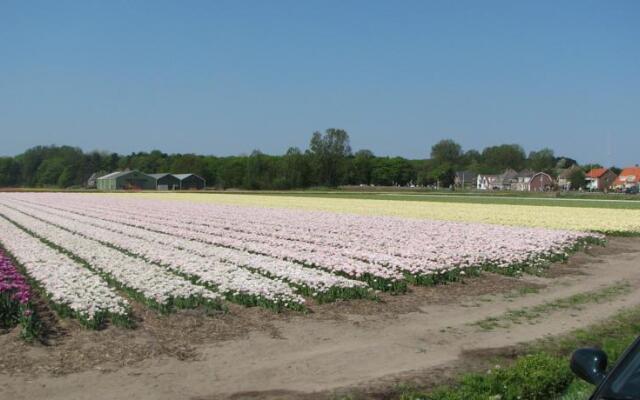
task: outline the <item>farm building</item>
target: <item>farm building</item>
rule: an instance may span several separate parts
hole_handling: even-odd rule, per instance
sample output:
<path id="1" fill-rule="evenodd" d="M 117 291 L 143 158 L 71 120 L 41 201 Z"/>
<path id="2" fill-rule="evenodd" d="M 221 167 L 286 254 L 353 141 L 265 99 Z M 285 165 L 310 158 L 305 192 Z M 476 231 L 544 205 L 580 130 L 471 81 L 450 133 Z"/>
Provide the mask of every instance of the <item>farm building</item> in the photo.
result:
<path id="1" fill-rule="evenodd" d="M 543 172 L 538 172 L 532 176 L 529 182 L 528 187 L 528 191 L 547 191 L 553 189 L 554 184 L 554 180 L 550 175 Z"/>
<path id="2" fill-rule="evenodd" d="M 496 190 L 500 189 L 499 185 L 500 179 L 500 175 L 477 175 L 477 181 L 476 188 L 479 190 Z"/>
<path id="3" fill-rule="evenodd" d="M 204 189 L 206 185 L 205 179 L 197 175 L 188 173 L 190 174 L 174 174 L 173 176 L 177 178 L 180 182 L 179 188 L 182 190 L 187 190 L 198 189 L 196 190 Z"/>
<path id="4" fill-rule="evenodd" d="M 636 187 L 640 187 L 640 167 L 636 165 L 635 167 L 628 167 L 623 169 L 623 170 L 613 182 L 613 187 L 619 189 L 623 189 Z"/>
<path id="5" fill-rule="evenodd" d="M 562 190 L 568 191 L 572 189 L 571 184 L 571 178 L 575 172 L 582 170 L 581 168 L 575 164 L 570 167 L 562 170 L 558 176 L 558 187 Z"/>
<path id="6" fill-rule="evenodd" d="M 519 179 L 517 179 L 518 173 L 514 170 L 509 168 L 501 174 L 497 175 L 478 175 L 476 188 L 480 190 L 508 190 L 512 189 L 512 184 L 515 190 L 515 185 Z"/>
<path id="7" fill-rule="evenodd" d="M 511 184 L 511 189 L 519 191 L 529 191 L 529 184 L 532 178 L 535 174 L 533 171 L 526 169 L 519 172 L 516 177 L 517 180 Z"/>
<path id="8" fill-rule="evenodd" d="M 476 182 L 477 180 L 478 174 L 470 171 L 460 171 L 455 173 L 454 183 L 456 187 L 465 188 L 472 188 L 476 186 Z"/>
<path id="9" fill-rule="evenodd" d="M 134 170 L 130 171 L 114 172 L 100 177 L 96 179 L 96 185 L 99 190 L 152 190 L 156 188 L 156 182 L 154 178 L 141 172 Z"/>
<path id="10" fill-rule="evenodd" d="M 589 171 L 585 176 L 586 184 L 586 189 L 593 191 L 601 191 L 609 188 L 616 179 L 616 174 L 608 169 L 604 168 L 594 168 Z"/>
<path id="11" fill-rule="evenodd" d="M 159 173 L 155 174 L 148 174 L 155 179 L 156 183 L 156 190 L 176 190 L 180 189 L 181 180 L 172 174 L 168 173 Z"/>
<path id="12" fill-rule="evenodd" d="M 501 176 L 502 184 L 500 188 L 503 190 L 510 190 L 515 189 L 518 181 L 518 172 L 508 167 Z"/>

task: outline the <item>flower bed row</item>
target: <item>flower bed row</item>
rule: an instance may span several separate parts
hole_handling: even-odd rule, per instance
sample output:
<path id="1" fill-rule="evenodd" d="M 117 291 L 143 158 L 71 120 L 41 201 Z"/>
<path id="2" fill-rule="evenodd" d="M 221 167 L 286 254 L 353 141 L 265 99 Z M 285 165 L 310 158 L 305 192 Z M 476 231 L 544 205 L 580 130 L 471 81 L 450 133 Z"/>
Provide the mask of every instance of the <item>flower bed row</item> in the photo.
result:
<path id="1" fill-rule="evenodd" d="M 92 240 L 40 221 L 4 205 L 0 205 L 0 213 L 17 225 L 46 242 L 49 246 L 66 254 L 89 270 L 98 275 L 115 287 L 126 292 L 130 296 L 162 312 L 169 312 L 176 308 L 193 308 L 201 305 L 212 308 L 222 308 L 221 295 L 201 286 L 196 285 L 157 266 L 140 259 L 130 256 Z M 88 302 L 90 298 L 82 299 Z"/>
<path id="2" fill-rule="evenodd" d="M 293 294 L 290 287 L 279 282 L 287 282 L 305 296 L 310 296 L 321 302 L 343 299 L 369 297 L 367 286 L 362 282 L 334 275 L 327 272 L 287 261 L 261 255 L 248 253 L 224 247 L 218 247 L 176 236 L 97 218 L 89 217 L 80 213 L 62 210 L 58 207 L 42 207 L 32 205 L 21 208 L 26 212 L 52 223 L 97 239 L 192 276 L 196 277 L 201 281 L 215 286 L 223 293 L 233 292 L 263 297 L 271 301 L 293 305 L 303 302 L 302 298 Z"/>
<path id="3" fill-rule="evenodd" d="M 84 325 L 91 328 L 99 328 L 108 319 L 117 324 L 126 324 L 130 321 L 129 316 L 130 310 L 127 301 L 118 295 L 98 276 L 67 256 L 53 249 L 38 239 L 27 233 L 5 218 L 0 215 L 0 229 L 3 233 L 1 243 L 4 248 L 25 272 L 31 286 L 40 293 L 59 314 L 76 318 Z"/>
<path id="4" fill-rule="evenodd" d="M 10 257 L 0 248 L 0 328 L 11 328 L 17 325 L 21 325 L 21 333 L 24 338 L 29 339 L 35 338 L 38 334 L 38 322 L 31 303 L 33 295 L 25 277 L 14 264 Z"/>
<path id="5" fill-rule="evenodd" d="M 197 283 L 211 288 L 224 295 L 228 300 L 250 306 L 259 305 L 278 310 L 284 307 L 300 310 L 304 309 L 304 298 L 296 294 L 286 283 L 257 274 L 227 262 L 223 262 L 207 256 L 185 250 L 179 246 L 179 240 L 168 238 L 163 242 L 153 242 L 154 233 L 142 229 L 137 235 L 124 233 L 132 228 L 122 230 L 115 226 L 111 226 L 111 230 L 92 224 L 78 216 L 70 215 L 57 215 L 49 211 L 17 205 L 14 208 L 42 221 L 91 239 L 135 257 L 154 263 Z"/>

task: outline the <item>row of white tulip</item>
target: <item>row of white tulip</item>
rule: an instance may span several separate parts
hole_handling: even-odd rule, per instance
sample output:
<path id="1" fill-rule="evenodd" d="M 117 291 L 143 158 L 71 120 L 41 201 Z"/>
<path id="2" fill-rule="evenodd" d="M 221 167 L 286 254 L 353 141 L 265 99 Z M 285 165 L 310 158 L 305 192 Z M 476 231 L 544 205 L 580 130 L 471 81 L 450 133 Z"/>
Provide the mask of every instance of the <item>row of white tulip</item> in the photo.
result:
<path id="1" fill-rule="evenodd" d="M 198 277 L 201 281 L 217 286 L 219 291 L 259 296 L 278 303 L 301 304 L 305 301 L 292 292 L 290 287 L 281 282 L 280 279 L 293 284 L 306 294 L 324 300 L 339 298 L 361 297 L 366 294 L 366 284 L 298 264 L 261 255 L 243 252 L 233 249 L 213 246 L 180 237 L 152 231 L 85 215 L 77 211 L 71 211 L 68 206 L 27 204 L 23 202 L 12 205 L 50 222 L 113 245 L 175 269 L 182 273 Z M 250 272 L 248 270 L 257 271 L 274 279 Z"/>
<path id="2" fill-rule="evenodd" d="M 331 265 L 322 264 L 322 260 L 328 258 L 334 262 L 343 262 L 361 271 L 380 265 L 389 270 L 402 270 L 416 275 L 427 274 L 459 267 L 491 264 L 501 266 L 533 263 L 564 251 L 578 241 L 589 238 L 602 239 L 602 234 L 494 225 L 437 221 L 411 220 L 388 217 L 365 217 L 316 212 L 307 212 L 213 205 L 184 205 L 174 203 L 133 200 L 119 201 L 112 205 L 98 199 L 92 199 L 101 212 L 110 212 L 110 218 L 119 215 L 119 223 L 128 218 L 131 224 L 167 231 L 187 230 L 190 238 L 228 246 L 255 249 L 259 247 L 267 254 L 284 257 L 330 269 Z M 162 215 L 168 222 L 151 227 L 148 222 Z M 140 216 L 141 206 L 145 211 L 145 217 Z"/>
<path id="3" fill-rule="evenodd" d="M 220 305 L 221 295 L 201 286 L 196 285 L 159 267 L 141 259 L 127 255 L 122 252 L 101 244 L 96 241 L 70 232 L 46 223 L 11 208 L 4 204 L 0 204 L 0 214 L 61 249 L 82 259 L 93 269 L 104 277 L 151 305 L 163 310 L 167 310 L 176 307 L 191 307 L 203 304 L 214 307 Z"/>
<path id="4" fill-rule="evenodd" d="M 28 275 L 41 289 L 54 307 L 67 314 L 73 315 L 86 325 L 94 327 L 99 326 L 104 318 L 110 318 L 124 321 L 128 319 L 129 307 L 127 301 L 115 293 L 102 278 L 85 268 L 76 261 L 50 247 L 46 244 L 19 228 L 8 220 L 0 216 L 0 243 L 16 260 L 24 269 Z"/>
<path id="5" fill-rule="evenodd" d="M 360 260 L 343 256 L 327 249 L 319 247 L 315 249 L 297 249 L 292 247 L 291 243 L 282 243 L 278 245 L 256 241 L 247 240 L 223 234 L 217 235 L 200 230 L 197 226 L 176 221 L 171 221 L 160 213 L 149 215 L 154 210 L 145 210 L 146 215 L 136 211 L 124 213 L 116 208 L 102 208 L 98 205 L 87 204 L 82 208 L 94 217 L 112 222 L 154 231 L 177 238 L 183 238 L 215 246 L 239 250 L 244 253 L 263 255 L 273 259 L 288 260 L 309 266 L 319 267 L 323 269 L 356 278 L 368 277 L 369 284 L 375 288 L 386 290 L 393 289 L 397 285 L 404 286 L 402 272 L 383 264 L 373 264 Z M 287 263 L 280 268 L 282 275 L 292 268 L 299 268 L 293 263 Z M 64 200 L 64 205 L 73 204 L 80 208 L 85 201 L 74 203 L 68 198 Z M 354 287 L 353 282 L 338 280 L 336 276 L 334 282 L 341 282 L 342 286 Z M 236 254 L 237 260 L 247 259 L 246 255 L 241 258 Z M 272 262 L 271 265 L 279 265 Z"/>
<path id="6" fill-rule="evenodd" d="M 173 271 L 195 279 L 206 286 L 215 287 L 216 291 L 225 294 L 229 299 L 245 304 L 259 303 L 263 304 L 272 303 L 272 307 L 289 306 L 300 309 L 304 303 L 304 298 L 296 294 L 290 286 L 280 280 L 270 279 L 225 261 L 206 256 L 205 245 L 200 253 L 186 248 L 193 247 L 189 241 L 169 237 L 157 239 L 158 234 L 146 230 L 105 222 L 52 208 L 43 209 L 38 206 L 5 202 L 14 208 L 43 221 L 125 251 L 151 262 L 164 266 Z"/>

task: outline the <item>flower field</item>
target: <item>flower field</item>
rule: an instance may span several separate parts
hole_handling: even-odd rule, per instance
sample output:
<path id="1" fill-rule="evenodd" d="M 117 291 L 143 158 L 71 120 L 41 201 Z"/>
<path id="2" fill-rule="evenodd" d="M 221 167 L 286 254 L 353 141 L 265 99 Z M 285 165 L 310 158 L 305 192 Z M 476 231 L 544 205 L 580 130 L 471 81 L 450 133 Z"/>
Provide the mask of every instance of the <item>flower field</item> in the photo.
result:
<path id="1" fill-rule="evenodd" d="M 61 315 L 74 317 L 89 327 L 100 327 L 107 321 L 127 324 L 131 315 L 131 302 L 138 302 L 162 312 L 194 307 L 223 308 L 226 302 L 275 309 L 305 310 L 311 304 L 347 299 L 370 298 L 378 291 L 404 293 L 410 284 L 431 284 L 452 281 L 487 270 L 510 274 L 542 266 L 553 260 L 566 258 L 568 252 L 586 243 L 605 239 L 601 234 L 543 228 L 363 215 L 282 208 L 246 206 L 190 201 L 168 201 L 137 196 L 110 196 L 64 193 L 1 193 L 0 198 L 0 245 L 26 275 L 26 279 L 10 278 L 17 283 L 3 284 L 0 289 L 17 286 L 28 291 L 27 280 Z M 21 298 L 11 292 L 11 299 Z"/>
<path id="2" fill-rule="evenodd" d="M 570 207 L 545 206 L 455 203 L 337 198 L 306 197 L 263 195 L 224 194 L 208 193 L 205 197 L 201 194 L 167 193 L 162 195 L 162 199 L 193 202 L 268 207 L 300 209 L 366 215 L 382 215 L 406 218 L 413 218 L 523 226 L 590 231 L 626 235 L 631 233 L 640 235 L 640 209 L 627 209 Z M 158 194 L 140 193 L 135 197 L 154 199 L 158 198 Z M 102 196 L 117 197 L 132 195 L 105 194 Z"/>

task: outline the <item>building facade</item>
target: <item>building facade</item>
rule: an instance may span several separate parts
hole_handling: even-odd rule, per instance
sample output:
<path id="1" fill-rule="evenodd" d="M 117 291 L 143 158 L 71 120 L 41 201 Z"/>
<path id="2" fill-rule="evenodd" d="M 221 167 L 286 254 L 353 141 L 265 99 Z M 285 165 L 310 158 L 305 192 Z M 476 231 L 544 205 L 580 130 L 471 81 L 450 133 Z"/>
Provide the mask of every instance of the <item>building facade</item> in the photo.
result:
<path id="1" fill-rule="evenodd" d="M 103 176 L 96 179 L 96 183 L 97 189 L 102 190 L 152 190 L 156 189 L 156 183 L 154 178 L 139 171 L 133 170 L 132 171 L 114 172 Z"/>
<path id="2" fill-rule="evenodd" d="M 156 190 L 176 190 L 180 189 L 180 179 L 173 175 L 169 173 L 159 173 L 155 174 L 148 174 L 155 179 L 156 183 Z"/>
<path id="3" fill-rule="evenodd" d="M 604 168 L 594 168 L 585 174 L 586 188 L 587 190 L 596 191 L 603 191 L 611 187 L 611 186 L 617 177 L 615 173 L 608 169 Z"/>

